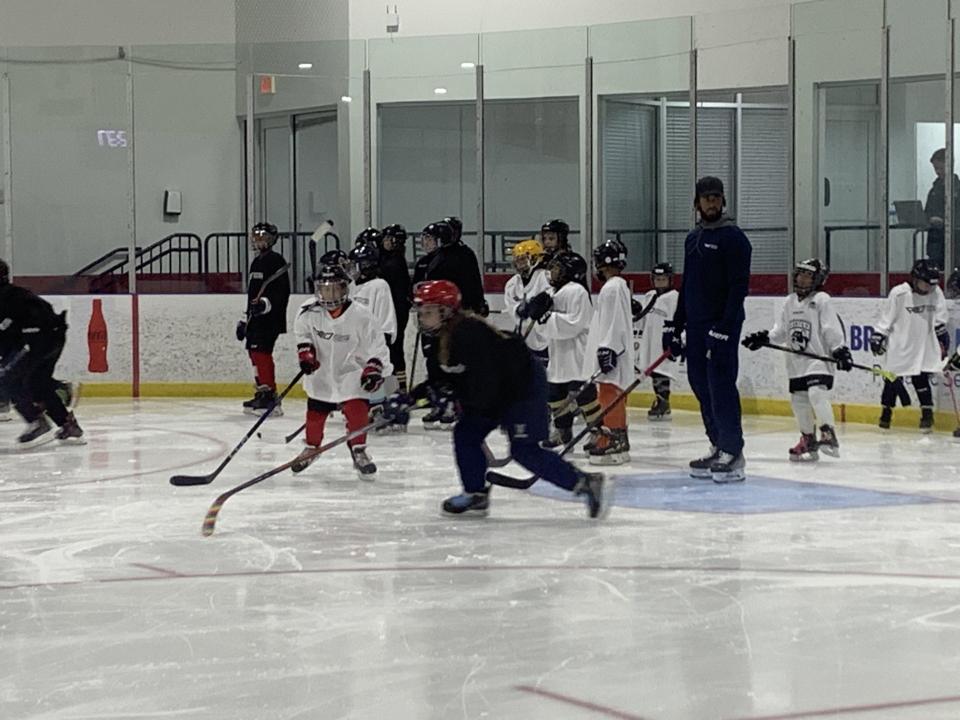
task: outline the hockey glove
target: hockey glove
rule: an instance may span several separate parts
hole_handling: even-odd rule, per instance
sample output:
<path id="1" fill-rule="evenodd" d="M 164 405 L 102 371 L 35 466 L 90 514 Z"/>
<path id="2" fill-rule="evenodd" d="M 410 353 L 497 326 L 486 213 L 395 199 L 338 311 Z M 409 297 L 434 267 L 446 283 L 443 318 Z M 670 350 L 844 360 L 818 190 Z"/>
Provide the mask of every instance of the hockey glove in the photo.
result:
<path id="1" fill-rule="evenodd" d="M 541 320 L 550 310 L 553 306 L 553 298 L 548 292 L 541 292 L 525 303 L 526 307 L 527 317 L 535 321 Z"/>
<path id="2" fill-rule="evenodd" d="M 947 357 L 949 353 L 950 339 L 949 333 L 945 325 L 937 325 L 935 328 L 936 337 L 941 349 L 941 360 Z"/>
<path id="3" fill-rule="evenodd" d="M 675 327 L 673 320 L 664 322 L 663 326 L 662 343 L 662 349 L 669 352 L 673 360 L 680 360 L 683 355 L 683 344 L 681 338 L 681 331 Z"/>
<path id="4" fill-rule="evenodd" d="M 610 374 L 616 369 L 618 360 L 617 355 L 611 348 L 602 347 L 597 349 L 597 357 L 600 370 L 604 374 Z"/>
<path id="5" fill-rule="evenodd" d="M 409 423 L 410 415 L 410 408 L 413 402 L 411 397 L 402 393 L 398 393 L 390 396 L 382 406 L 383 410 L 382 415 L 383 419 L 391 424 L 406 425 Z"/>
<path id="6" fill-rule="evenodd" d="M 955 352 L 951 355 L 944 368 L 945 371 L 949 371 L 956 372 L 960 371 L 960 351 L 953 351 Z"/>
<path id="7" fill-rule="evenodd" d="M 837 347 L 832 353 L 832 356 L 836 362 L 837 369 L 841 371 L 848 372 L 852 370 L 854 365 L 852 354 L 849 348 L 845 346 Z"/>
<path id="8" fill-rule="evenodd" d="M 361 386 L 364 391 L 371 393 L 380 388 L 383 383 L 384 379 L 382 374 L 383 366 L 382 362 L 376 358 L 370 358 L 367 363 L 361 374 Z"/>
<path id="9" fill-rule="evenodd" d="M 642 304 L 635 299 L 631 297 L 631 311 L 633 322 L 637 322 L 642 314 L 643 310 Z"/>
<path id="10" fill-rule="evenodd" d="M 750 351 L 755 351 L 769 344 L 769 331 L 765 330 L 755 332 L 751 333 L 744 338 L 742 345 Z"/>
<path id="11" fill-rule="evenodd" d="M 309 375 L 319 369 L 320 365 L 316 355 L 316 349 L 311 345 L 299 345 L 298 350 L 299 367 L 305 374 Z"/>
<path id="12" fill-rule="evenodd" d="M 241 342 L 245 340 L 246 337 L 247 323 L 242 320 L 237 323 L 235 331 L 237 340 Z"/>
<path id="13" fill-rule="evenodd" d="M 881 356 L 885 354 L 887 349 L 887 336 L 880 333 L 873 333 L 869 340 L 870 349 L 873 355 L 877 356 Z"/>
<path id="14" fill-rule="evenodd" d="M 252 317 L 258 317 L 267 314 L 270 310 L 270 302 L 265 298 L 260 298 L 251 302 L 248 309 L 249 315 Z"/>

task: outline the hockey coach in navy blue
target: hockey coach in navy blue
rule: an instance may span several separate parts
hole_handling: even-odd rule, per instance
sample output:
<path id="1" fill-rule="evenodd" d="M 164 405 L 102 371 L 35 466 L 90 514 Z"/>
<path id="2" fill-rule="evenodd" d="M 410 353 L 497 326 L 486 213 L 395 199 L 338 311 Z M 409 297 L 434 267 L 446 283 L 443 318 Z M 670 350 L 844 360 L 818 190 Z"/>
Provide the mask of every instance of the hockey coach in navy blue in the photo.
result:
<path id="1" fill-rule="evenodd" d="M 716 177 L 706 176 L 697 180 L 694 204 L 700 216 L 699 224 L 685 239 L 685 257 L 680 295 L 673 322 L 664 324 L 664 348 L 677 357 L 685 350 L 680 336 L 685 330 L 688 379 L 700 405 L 702 417 L 711 446 L 708 454 L 690 462 L 690 475 L 697 478 L 710 478 L 719 483 L 744 481 L 743 438 L 740 399 L 737 387 L 739 341 L 745 316 L 744 301 L 748 293 L 752 247 L 746 235 L 727 214 L 723 183 Z"/>

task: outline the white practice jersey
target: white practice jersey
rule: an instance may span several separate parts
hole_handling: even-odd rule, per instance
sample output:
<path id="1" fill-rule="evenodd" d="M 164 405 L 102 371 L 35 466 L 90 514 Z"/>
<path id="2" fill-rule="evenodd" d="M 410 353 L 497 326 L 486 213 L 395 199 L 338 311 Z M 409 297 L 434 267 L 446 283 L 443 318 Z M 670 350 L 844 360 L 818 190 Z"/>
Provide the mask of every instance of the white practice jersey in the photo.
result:
<path id="1" fill-rule="evenodd" d="M 653 302 L 655 302 L 649 312 L 634 325 L 636 363 L 641 370 L 647 368 L 663 354 L 663 342 L 662 338 L 664 321 L 673 320 L 679 297 L 678 290 L 670 290 L 659 295 L 653 289 L 641 296 L 639 302 L 644 310 Z M 675 379 L 677 362 L 673 360 L 667 360 L 657 368 L 656 373 Z"/>
<path id="2" fill-rule="evenodd" d="M 831 295 L 817 290 L 801 300 L 795 292 L 787 296 L 780 316 L 769 334 L 770 343 L 822 356 L 830 356 L 834 350 L 846 344 L 844 327 L 833 305 Z M 790 379 L 816 375 L 833 375 L 836 364 L 792 354 L 785 354 L 787 374 Z"/>
<path id="3" fill-rule="evenodd" d="M 907 281 L 890 290 L 882 317 L 874 330 L 888 336 L 888 349 L 883 359 L 886 368 L 900 376 L 910 376 L 925 372 L 939 372 L 941 365 L 941 350 L 935 335 L 935 328 L 948 323 L 948 311 L 944 295 L 937 285 L 926 295 L 915 293 Z"/>
<path id="4" fill-rule="evenodd" d="M 604 284 L 598 296 L 585 350 L 583 376 L 586 380 L 600 370 L 596 351 L 601 347 L 611 348 L 615 353 L 622 353 L 617 360 L 617 366 L 612 373 L 600 375 L 598 382 L 609 383 L 623 389 L 629 386 L 635 379 L 634 365 L 635 361 L 631 304 L 632 294 L 625 280 L 619 276 L 608 279 Z"/>
<path id="5" fill-rule="evenodd" d="M 593 308 L 589 294 L 583 286 L 575 282 L 569 282 L 553 293 L 553 307 L 538 325 L 541 333 L 548 341 L 549 359 L 547 370 L 547 381 L 553 383 L 561 383 L 586 380 L 589 376 L 583 373 L 584 355 L 593 314 Z"/>
<path id="6" fill-rule="evenodd" d="M 349 287 L 349 298 L 366 307 L 379 322 L 383 333 L 389 336 L 389 342 L 393 342 L 397 332 L 397 323 L 395 310 L 389 286 L 383 278 L 374 278 L 361 284 L 351 283 Z"/>
<path id="7" fill-rule="evenodd" d="M 516 314 L 517 309 L 521 303 L 545 291 L 550 292 L 549 272 L 544 269 L 536 269 L 525 286 L 519 272 L 509 279 L 504 290 L 504 311 L 510 318 L 515 327 L 520 321 Z M 537 325 L 526 338 L 526 343 L 529 348 L 536 351 L 541 351 L 547 348 L 547 339 L 542 336 L 541 326 Z M 521 332 L 525 332 L 530 324 L 529 319 L 522 322 Z"/>
<path id="8" fill-rule="evenodd" d="M 315 348 L 320 366 L 313 374 L 304 377 L 303 386 L 309 398 L 331 403 L 339 403 L 352 399 L 370 397 L 360 386 L 361 373 L 371 358 L 379 359 L 383 364 L 384 378 L 393 372 L 383 331 L 378 320 L 361 304 L 352 301 L 342 314 L 335 318 L 312 297 L 300 306 L 293 326 L 297 344 L 310 344 Z"/>

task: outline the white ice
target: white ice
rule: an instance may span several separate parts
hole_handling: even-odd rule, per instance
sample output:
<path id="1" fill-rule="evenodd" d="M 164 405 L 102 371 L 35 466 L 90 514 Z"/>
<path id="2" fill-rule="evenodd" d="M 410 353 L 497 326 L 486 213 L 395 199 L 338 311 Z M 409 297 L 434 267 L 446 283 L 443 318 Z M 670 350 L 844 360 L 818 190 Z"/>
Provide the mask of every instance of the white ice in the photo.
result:
<path id="1" fill-rule="evenodd" d="M 414 429 L 406 436 L 372 437 L 369 450 L 381 469 L 375 483 L 358 481 L 343 447 L 322 458 L 301 476 L 283 475 L 236 495 L 223 507 L 214 537 L 201 537 L 203 515 L 218 493 L 291 458 L 301 446 L 281 439 L 302 421 L 303 403 L 288 403 L 286 418 L 270 421 L 211 486 L 173 488 L 171 474 L 209 472 L 252 424 L 233 401 L 196 400 L 84 401 L 77 413 L 91 442 L 85 447 L 53 447 L 0 457 L 0 715 L 4 720 L 106 718 L 303 719 L 324 718 L 598 718 L 720 720 L 775 718 L 956 719 L 960 713 L 960 449 L 948 435 L 841 425 L 842 460 L 824 459 L 816 467 L 788 463 L 786 449 L 798 439 L 791 418 L 746 418 L 748 471 L 765 476 L 941 498 L 932 504 L 751 514 L 716 514 L 615 507 L 605 524 L 588 521 L 583 505 L 500 488 L 493 491 L 490 518 L 470 520 L 440 516 L 439 501 L 459 488 L 448 435 Z M 671 424 L 651 425 L 637 412 L 632 417 L 633 462 L 613 474 L 678 471 L 705 447 L 698 415 L 677 412 Z M 18 421 L 0 425 L 0 447 L 7 449 L 22 426 Z M 505 446 L 497 433 L 490 439 L 498 456 Z M 340 420 L 331 423 L 330 438 L 342 431 Z"/>

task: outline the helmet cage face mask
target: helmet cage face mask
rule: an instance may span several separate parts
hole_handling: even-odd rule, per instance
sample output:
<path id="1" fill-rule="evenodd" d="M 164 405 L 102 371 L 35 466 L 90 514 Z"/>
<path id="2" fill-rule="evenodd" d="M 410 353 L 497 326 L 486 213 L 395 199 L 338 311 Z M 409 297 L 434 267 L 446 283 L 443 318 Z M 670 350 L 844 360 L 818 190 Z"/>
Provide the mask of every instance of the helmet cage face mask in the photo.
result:
<path id="1" fill-rule="evenodd" d="M 332 310 L 341 307 L 347 302 L 349 295 L 348 283 L 343 277 L 327 276 L 322 276 L 315 281 L 315 293 L 319 304 L 326 309 Z"/>

